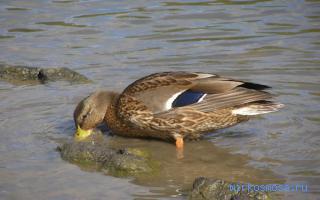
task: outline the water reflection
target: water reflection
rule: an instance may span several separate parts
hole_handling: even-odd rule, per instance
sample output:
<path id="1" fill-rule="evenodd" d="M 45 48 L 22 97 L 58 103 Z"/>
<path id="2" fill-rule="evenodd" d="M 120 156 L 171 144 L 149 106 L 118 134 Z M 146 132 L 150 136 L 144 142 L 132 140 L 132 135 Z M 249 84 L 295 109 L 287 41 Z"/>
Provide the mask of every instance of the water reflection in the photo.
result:
<path id="1" fill-rule="evenodd" d="M 193 141 L 187 142 L 184 151 L 184 159 L 177 159 L 176 154 L 176 149 L 173 144 L 155 140 L 131 139 L 116 136 L 112 137 L 109 137 L 109 145 L 118 148 L 133 147 L 149 151 L 154 159 L 160 162 L 161 168 L 160 173 L 153 177 L 142 177 L 132 180 L 133 183 L 154 188 L 161 188 L 161 189 L 153 191 L 155 196 L 161 197 L 180 195 L 184 195 L 187 191 L 191 189 L 192 183 L 196 177 L 202 176 L 225 180 L 233 182 L 239 182 L 259 184 L 284 183 L 285 181 L 284 177 L 271 171 L 271 170 L 264 168 L 258 169 L 249 164 L 254 161 L 248 155 L 230 153 L 232 152 L 228 149 L 217 147 L 208 140 L 204 139 L 197 141 Z M 280 165 L 282 161 L 269 159 L 268 162 L 272 163 L 275 165 Z M 245 137 L 244 134 L 238 134 L 239 137 Z M 141 197 L 146 197 L 143 195 L 137 195 Z"/>

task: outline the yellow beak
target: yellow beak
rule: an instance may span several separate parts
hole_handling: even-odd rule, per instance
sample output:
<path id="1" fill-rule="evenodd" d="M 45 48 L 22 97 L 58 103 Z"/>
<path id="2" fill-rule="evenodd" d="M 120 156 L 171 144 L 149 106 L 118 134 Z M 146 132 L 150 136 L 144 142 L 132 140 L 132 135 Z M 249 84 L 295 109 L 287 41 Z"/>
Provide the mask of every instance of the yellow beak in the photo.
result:
<path id="1" fill-rule="evenodd" d="M 81 129 L 79 125 L 77 125 L 77 129 L 75 135 L 75 140 L 79 141 L 83 140 L 89 136 L 91 135 L 92 131 L 91 129 L 87 130 Z"/>

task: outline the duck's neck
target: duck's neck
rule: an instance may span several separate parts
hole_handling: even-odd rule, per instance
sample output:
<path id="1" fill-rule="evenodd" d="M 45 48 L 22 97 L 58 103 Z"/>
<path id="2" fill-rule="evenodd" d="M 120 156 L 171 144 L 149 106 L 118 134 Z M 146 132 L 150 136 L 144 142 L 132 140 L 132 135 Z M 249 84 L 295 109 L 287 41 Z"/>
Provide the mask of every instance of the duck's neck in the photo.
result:
<path id="1" fill-rule="evenodd" d="M 108 108 L 106 114 L 104 118 L 104 120 L 107 125 L 109 129 L 112 133 L 120 135 L 125 136 L 130 132 L 130 128 L 125 125 L 119 117 L 117 113 L 117 105 L 118 99 L 120 96 L 120 94 L 114 93 L 113 99 Z"/>

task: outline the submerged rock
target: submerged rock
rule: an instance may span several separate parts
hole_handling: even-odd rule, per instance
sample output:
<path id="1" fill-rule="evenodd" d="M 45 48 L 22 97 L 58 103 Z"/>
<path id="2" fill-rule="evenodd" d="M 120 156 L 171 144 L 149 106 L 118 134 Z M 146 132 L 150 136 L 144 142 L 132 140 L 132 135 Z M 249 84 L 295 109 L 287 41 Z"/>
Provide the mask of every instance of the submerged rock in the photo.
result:
<path id="1" fill-rule="evenodd" d="M 60 81 L 58 80 L 68 81 L 74 83 L 86 83 L 91 82 L 88 78 L 68 68 L 42 68 L 38 67 L 20 66 L 15 66 L 3 64 L 0 64 L 0 80 L 3 80 L 11 82 L 20 81 L 38 81 L 39 83 L 43 83 L 47 81 Z"/>
<path id="2" fill-rule="evenodd" d="M 240 188 L 234 189 L 236 188 L 230 188 L 231 186 L 234 187 L 237 185 L 232 183 L 221 180 L 215 179 L 203 178 L 205 177 L 200 177 L 194 180 L 193 187 L 188 199 L 191 200 L 270 200 L 271 198 L 269 194 L 265 192 L 256 192 L 252 190 L 250 191 L 246 190 L 242 191 Z"/>
<path id="3" fill-rule="evenodd" d="M 120 149 L 116 149 L 110 148 L 106 141 L 100 136 L 94 136 L 94 135 L 85 141 L 75 141 L 64 144 L 58 147 L 58 151 L 61 153 L 61 157 L 65 160 L 78 165 L 83 168 L 92 169 L 106 173 L 106 174 L 118 177 L 124 177 L 131 176 L 135 177 L 155 175 L 159 171 L 159 166 L 158 162 L 152 160 L 148 152 L 140 149 L 130 148 Z"/>

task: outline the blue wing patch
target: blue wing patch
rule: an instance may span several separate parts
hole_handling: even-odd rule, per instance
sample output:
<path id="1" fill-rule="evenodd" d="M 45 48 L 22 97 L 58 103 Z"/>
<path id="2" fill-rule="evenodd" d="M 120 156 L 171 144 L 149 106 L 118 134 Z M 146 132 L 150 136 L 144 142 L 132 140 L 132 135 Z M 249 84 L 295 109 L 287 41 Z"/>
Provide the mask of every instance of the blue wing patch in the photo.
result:
<path id="1" fill-rule="evenodd" d="M 182 93 L 173 101 L 172 106 L 173 107 L 180 107 L 195 103 L 199 102 L 199 101 L 205 94 L 206 93 L 194 91 L 188 90 Z"/>

